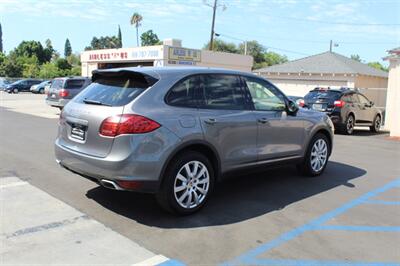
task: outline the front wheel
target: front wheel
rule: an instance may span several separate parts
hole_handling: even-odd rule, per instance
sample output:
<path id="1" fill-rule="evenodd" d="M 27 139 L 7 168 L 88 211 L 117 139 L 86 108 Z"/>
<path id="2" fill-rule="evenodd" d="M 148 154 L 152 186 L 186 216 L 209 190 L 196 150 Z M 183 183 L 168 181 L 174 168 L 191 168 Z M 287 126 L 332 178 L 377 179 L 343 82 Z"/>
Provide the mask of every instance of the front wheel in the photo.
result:
<path id="1" fill-rule="evenodd" d="M 376 115 L 375 120 L 374 118 L 373 124 L 370 128 L 370 131 L 376 133 L 378 133 L 380 129 L 381 125 L 381 119 L 380 115 Z"/>
<path id="2" fill-rule="evenodd" d="M 298 165 L 298 169 L 299 169 L 301 173 L 307 176 L 314 177 L 322 174 L 326 167 L 328 160 L 330 148 L 331 148 L 328 139 L 324 134 L 318 133 L 311 140 L 305 156 L 301 164 Z"/>
<path id="3" fill-rule="evenodd" d="M 166 174 L 159 192 L 156 196 L 158 202 L 166 211 L 173 213 L 183 215 L 194 213 L 204 206 L 210 195 L 213 188 L 214 180 L 214 170 L 208 158 L 202 154 L 194 151 L 190 151 L 179 155 L 171 161 L 166 171 Z"/>
<path id="4" fill-rule="evenodd" d="M 19 90 L 15 88 L 13 91 L 13 93 L 17 94 L 18 92 L 19 94 Z"/>

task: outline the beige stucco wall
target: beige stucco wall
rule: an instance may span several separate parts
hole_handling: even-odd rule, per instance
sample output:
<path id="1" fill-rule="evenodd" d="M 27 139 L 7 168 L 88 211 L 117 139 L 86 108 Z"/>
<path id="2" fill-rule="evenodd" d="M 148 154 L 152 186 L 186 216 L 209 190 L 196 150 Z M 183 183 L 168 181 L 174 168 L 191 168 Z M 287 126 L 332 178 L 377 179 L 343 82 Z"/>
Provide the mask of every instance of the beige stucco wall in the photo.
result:
<path id="1" fill-rule="evenodd" d="M 216 52 L 205 50 L 201 50 L 201 62 L 196 63 L 196 66 L 212 67 L 232 69 L 246 72 L 250 72 L 253 64 L 253 58 L 252 56 L 236 54 L 220 52 Z"/>
<path id="2" fill-rule="evenodd" d="M 269 80 L 286 94 L 296 96 L 303 96 L 316 87 L 340 87 L 344 86 L 349 87 L 354 87 L 355 80 L 355 76 L 344 74 L 339 75 L 325 74 L 319 74 L 297 73 L 259 73 L 255 72 L 255 73 L 264 77 Z"/>
<path id="3" fill-rule="evenodd" d="M 355 87 L 360 88 L 387 88 L 388 84 L 388 78 L 380 77 L 369 76 L 363 75 L 358 75 L 355 79 Z"/>
<path id="4" fill-rule="evenodd" d="M 385 119 L 385 128 L 390 130 L 390 136 L 400 137 L 400 57 L 398 54 L 397 58 L 395 57 L 390 58 L 389 75 L 388 87 L 387 94 L 386 116 Z"/>

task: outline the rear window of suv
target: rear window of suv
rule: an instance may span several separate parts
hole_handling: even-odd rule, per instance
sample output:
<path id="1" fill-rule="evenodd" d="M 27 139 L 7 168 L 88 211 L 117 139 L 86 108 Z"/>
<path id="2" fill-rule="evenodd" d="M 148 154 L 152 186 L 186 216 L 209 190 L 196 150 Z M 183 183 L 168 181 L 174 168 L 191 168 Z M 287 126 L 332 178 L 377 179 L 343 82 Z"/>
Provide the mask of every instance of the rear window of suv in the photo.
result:
<path id="1" fill-rule="evenodd" d="M 307 101 L 314 101 L 318 99 L 324 99 L 329 101 L 333 101 L 338 99 L 341 95 L 342 93 L 338 91 L 330 90 L 314 90 L 316 91 L 311 91 L 303 98 Z"/>
<path id="2" fill-rule="evenodd" d="M 68 89 L 78 89 L 82 88 L 83 84 L 84 86 L 85 80 L 81 79 L 69 79 L 71 80 L 67 80 L 65 84 L 65 88 Z"/>
<path id="3" fill-rule="evenodd" d="M 136 75 L 131 77 L 118 76 L 114 77 L 99 77 L 85 89 L 79 94 L 77 96 L 74 101 L 80 103 L 95 102 L 100 105 L 117 106 L 122 106 L 127 104 L 133 100 L 144 91 L 148 88 L 152 86 L 155 82 L 149 80 L 140 75 Z"/>

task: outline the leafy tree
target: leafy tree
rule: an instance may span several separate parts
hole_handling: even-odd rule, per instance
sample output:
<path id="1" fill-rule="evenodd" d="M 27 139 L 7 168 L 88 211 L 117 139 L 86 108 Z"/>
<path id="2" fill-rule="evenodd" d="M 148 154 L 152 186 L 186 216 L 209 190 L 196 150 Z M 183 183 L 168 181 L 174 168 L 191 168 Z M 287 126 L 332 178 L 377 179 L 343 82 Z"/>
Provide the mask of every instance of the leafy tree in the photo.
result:
<path id="1" fill-rule="evenodd" d="M 139 46 L 139 36 L 138 29 L 141 25 L 141 20 L 142 22 L 143 18 L 139 13 L 135 12 L 132 16 L 130 20 L 130 24 L 135 26 L 136 30 L 137 46 Z"/>
<path id="2" fill-rule="evenodd" d="M 72 49 L 69 39 L 67 38 L 65 42 L 64 51 L 64 56 L 67 57 L 71 55 L 72 53 Z"/>
<path id="3" fill-rule="evenodd" d="M 264 66 L 266 64 L 263 64 L 265 60 L 264 55 L 266 52 L 266 48 L 255 40 L 247 42 L 247 54 L 253 56 L 254 61 L 253 66 L 254 69 L 256 69 Z M 244 45 L 243 43 L 239 45 L 239 50 L 242 55 L 244 52 Z"/>
<path id="4" fill-rule="evenodd" d="M 72 54 L 66 58 L 69 64 L 73 66 L 80 66 L 81 64 L 80 58 L 79 54 Z"/>
<path id="5" fill-rule="evenodd" d="M 101 38 L 93 37 L 93 38 L 90 46 L 85 47 L 85 50 L 90 50 L 105 49 L 118 48 L 119 42 L 119 41 L 118 37 L 114 36 L 106 36 L 104 37 L 99 37 Z"/>
<path id="6" fill-rule="evenodd" d="M 13 77 L 21 77 L 22 75 L 23 69 L 23 65 L 15 60 L 16 59 L 12 58 L 7 57 L 0 66 L 0 76 Z"/>
<path id="7" fill-rule="evenodd" d="M 3 47 L 2 32 L 2 27 L 0 22 L 0 53 L 3 53 Z"/>
<path id="8" fill-rule="evenodd" d="M 16 58 L 16 62 L 23 67 L 22 74 L 23 77 L 28 78 L 36 77 L 38 75 L 39 71 L 39 65 L 38 58 L 34 55 L 30 57 L 23 56 L 19 57 Z"/>
<path id="9" fill-rule="evenodd" d="M 369 62 L 368 64 L 369 66 L 377 69 L 380 70 L 388 72 L 388 68 L 384 67 L 381 63 L 377 62 Z"/>
<path id="10" fill-rule="evenodd" d="M 118 25 L 118 37 L 117 35 L 119 42 L 118 46 L 120 46 L 117 48 L 122 48 L 122 35 L 120 25 Z"/>
<path id="11" fill-rule="evenodd" d="M 161 43 L 157 35 L 158 34 L 153 33 L 153 31 L 152 30 L 148 30 L 142 34 L 140 38 L 141 38 L 141 46 L 148 46 L 161 44 Z"/>
<path id="12" fill-rule="evenodd" d="M 355 55 L 351 55 L 351 59 L 356 60 L 354 61 L 362 62 L 362 61 L 361 57 L 357 54 L 353 54 Z"/>
<path id="13" fill-rule="evenodd" d="M 53 57 L 54 53 L 56 52 L 52 45 L 51 41 L 52 40 L 48 39 L 45 41 L 45 45 L 46 45 L 44 49 L 44 57 L 46 62 L 50 61 Z"/>
<path id="14" fill-rule="evenodd" d="M 229 43 L 217 38 L 213 40 L 213 51 L 225 52 L 234 53 L 239 53 L 239 51 L 235 44 L 233 43 Z M 204 45 L 203 49 L 208 49 L 209 45 L 209 41 L 208 43 Z"/>
<path id="15" fill-rule="evenodd" d="M 50 79 L 61 76 L 60 75 L 60 72 L 56 65 L 53 63 L 48 62 L 48 63 L 43 64 L 40 68 L 40 70 L 38 76 L 40 78 L 46 79 Z"/>
<path id="16" fill-rule="evenodd" d="M 68 59 L 60 58 L 55 61 L 55 65 L 61 70 L 70 70 L 72 67 L 67 60 Z"/>
<path id="17" fill-rule="evenodd" d="M 277 53 L 273 52 L 268 52 L 264 54 L 264 59 L 266 66 L 270 66 L 278 64 L 282 64 L 283 63 L 288 62 L 288 58 L 284 55 L 281 55 Z"/>
<path id="18" fill-rule="evenodd" d="M 44 49 L 41 43 L 36 41 L 22 41 L 10 54 L 11 57 L 30 57 L 34 56 L 38 59 L 38 63 L 41 64 L 48 61 L 48 59 L 45 54 Z"/>
<path id="19" fill-rule="evenodd" d="M 73 76 L 81 76 L 81 67 L 79 66 L 74 66 L 70 71 L 70 75 Z"/>

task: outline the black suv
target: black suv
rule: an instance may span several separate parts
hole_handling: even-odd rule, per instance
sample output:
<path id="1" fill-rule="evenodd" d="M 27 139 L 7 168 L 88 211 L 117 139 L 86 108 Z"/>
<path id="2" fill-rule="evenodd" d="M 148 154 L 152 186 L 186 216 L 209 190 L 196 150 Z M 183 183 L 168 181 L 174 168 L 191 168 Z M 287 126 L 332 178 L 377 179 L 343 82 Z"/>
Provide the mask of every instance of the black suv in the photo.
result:
<path id="1" fill-rule="evenodd" d="M 22 79 L 24 80 L 20 80 L 6 86 L 5 91 L 7 91 L 9 93 L 17 93 L 23 91 L 30 91 L 31 86 L 38 84 L 42 82 L 42 80 L 32 79 Z"/>
<path id="2" fill-rule="evenodd" d="M 372 132 L 378 132 L 380 129 L 382 121 L 382 114 L 380 110 L 374 106 L 374 103 L 356 90 L 347 88 L 335 89 L 316 88 L 308 93 L 304 98 L 304 101 L 300 102 L 300 106 L 306 108 L 324 112 L 330 117 L 335 126 L 335 129 L 341 133 L 347 134 L 349 135 L 353 133 L 355 126 L 368 126 Z"/>

